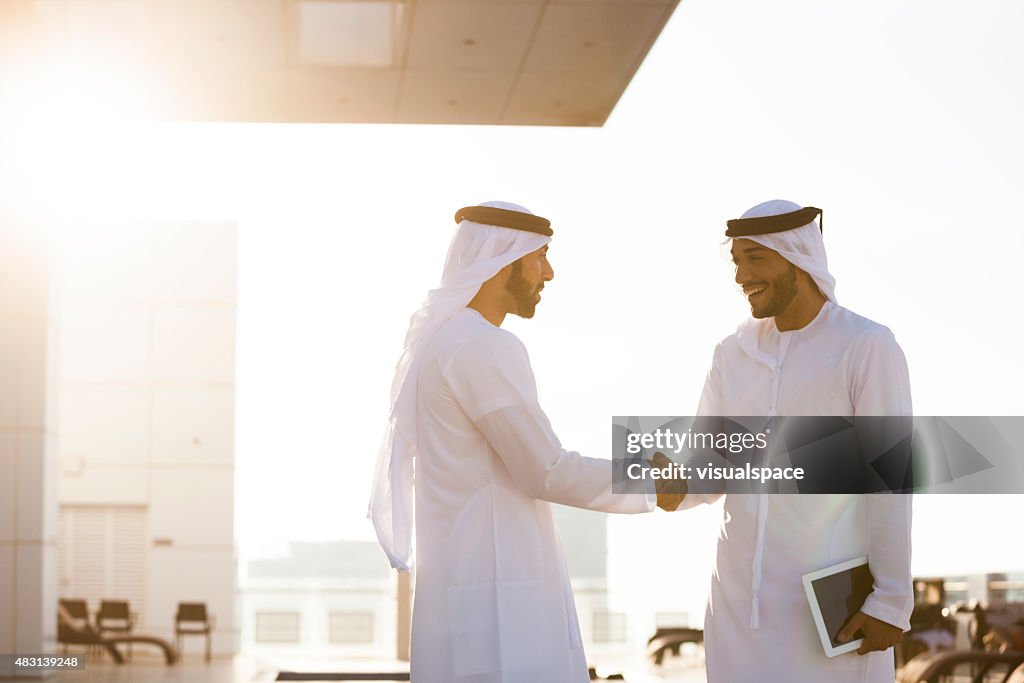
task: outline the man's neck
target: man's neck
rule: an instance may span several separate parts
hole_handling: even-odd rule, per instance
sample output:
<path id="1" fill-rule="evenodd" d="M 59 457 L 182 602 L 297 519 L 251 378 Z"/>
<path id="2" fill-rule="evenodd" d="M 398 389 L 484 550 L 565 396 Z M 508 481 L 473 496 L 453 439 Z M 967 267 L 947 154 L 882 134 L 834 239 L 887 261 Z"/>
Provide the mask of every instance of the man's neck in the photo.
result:
<path id="1" fill-rule="evenodd" d="M 805 297 L 797 296 L 790 304 L 783 313 L 774 317 L 775 325 L 780 332 L 802 329 L 813 321 L 820 311 L 827 299 L 816 291 Z"/>
<path id="2" fill-rule="evenodd" d="M 500 327 L 508 312 L 500 306 L 493 303 L 493 302 L 479 301 L 475 298 L 466 306 L 475 310 L 486 320 L 495 326 Z"/>

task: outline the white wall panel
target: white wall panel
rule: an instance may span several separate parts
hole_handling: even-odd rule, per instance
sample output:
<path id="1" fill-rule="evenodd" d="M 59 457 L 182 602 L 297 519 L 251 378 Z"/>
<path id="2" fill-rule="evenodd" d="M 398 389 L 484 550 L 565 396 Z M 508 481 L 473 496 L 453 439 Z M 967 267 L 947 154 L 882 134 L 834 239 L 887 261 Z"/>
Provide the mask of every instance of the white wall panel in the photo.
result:
<path id="1" fill-rule="evenodd" d="M 19 339 L 18 328 L 20 320 L 12 315 L 4 315 L 0 312 L 0 386 L 4 390 L 0 390 L 0 429 L 12 429 L 17 426 L 18 412 L 19 351 Z"/>
<path id="2" fill-rule="evenodd" d="M 175 223 L 159 226 L 153 237 L 154 260 L 152 273 L 154 302 L 158 304 L 191 302 L 205 304 L 209 302 L 233 303 L 236 297 L 235 234 L 229 225 L 202 223 Z"/>
<path id="3" fill-rule="evenodd" d="M 151 296 L 150 276 L 151 268 L 151 251 L 148 227 L 144 226 L 118 228 L 102 226 L 82 227 L 80 234 L 58 246 L 56 256 L 62 282 L 61 297 L 66 307 L 74 307 L 84 302 L 99 303 L 148 304 Z"/>
<path id="4" fill-rule="evenodd" d="M 233 540 L 233 522 L 234 502 L 232 494 L 235 470 L 218 467 L 191 468 L 187 467 L 154 468 L 150 501 L 152 538 L 171 538 L 175 546 L 216 545 L 231 547 Z"/>
<path id="5" fill-rule="evenodd" d="M 68 306 L 61 319 L 64 339 L 61 361 L 63 381 L 147 383 L 150 375 L 151 313 L 146 306 L 130 306 L 98 305 L 85 308 Z"/>
<path id="6" fill-rule="evenodd" d="M 152 435 L 153 441 L 153 462 L 158 464 L 175 463 L 232 463 L 234 450 L 234 389 L 229 386 L 183 386 L 159 385 L 154 390 Z"/>
<path id="7" fill-rule="evenodd" d="M 0 548 L 4 542 L 12 542 L 15 538 L 16 481 L 16 434 L 12 431 L 0 431 Z M 2 587 L 0 586 L 0 603 L 4 601 Z"/>
<path id="8" fill-rule="evenodd" d="M 146 504 L 149 499 L 149 469 L 143 466 L 110 465 L 79 460 L 72 457 L 63 459 L 61 463 L 61 477 L 59 483 L 59 499 L 61 503 L 78 504 Z"/>
<path id="9" fill-rule="evenodd" d="M 230 383 L 234 382 L 235 316 L 234 308 L 222 307 L 161 307 L 154 310 L 154 356 L 153 379 L 158 382 L 180 383 L 184 382 L 197 383 Z"/>
<path id="10" fill-rule="evenodd" d="M 43 642 L 44 577 L 46 573 L 43 567 L 44 554 L 42 545 L 19 544 L 15 558 L 16 586 L 15 608 L 16 613 L 14 653 L 37 653 Z"/>
<path id="11" fill-rule="evenodd" d="M 18 437 L 17 486 L 18 490 L 16 536 L 21 541 L 41 542 L 43 538 L 44 508 L 48 503 L 45 499 L 44 477 L 45 465 L 44 435 L 40 432 L 21 432 Z"/>
<path id="12" fill-rule="evenodd" d="M 0 652 L 7 653 L 14 653 L 14 623 L 13 606 L 16 600 L 15 589 L 14 545 L 0 540 Z"/>
<path id="13" fill-rule="evenodd" d="M 65 384 L 61 396 L 62 409 L 59 430 L 61 437 L 61 456 L 82 458 L 93 462 L 139 464 L 146 463 L 149 457 L 150 389 L 145 385 L 100 383 L 102 384 Z"/>

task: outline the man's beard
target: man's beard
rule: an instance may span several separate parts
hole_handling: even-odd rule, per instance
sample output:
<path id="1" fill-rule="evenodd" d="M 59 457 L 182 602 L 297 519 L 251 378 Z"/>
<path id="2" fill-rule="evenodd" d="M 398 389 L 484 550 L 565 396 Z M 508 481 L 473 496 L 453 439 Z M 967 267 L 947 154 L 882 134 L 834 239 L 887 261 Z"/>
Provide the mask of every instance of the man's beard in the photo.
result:
<path id="1" fill-rule="evenodd" d="M 784 312 L 796 296 L 797 290 L 796 284 L 797 276 L 797 268 L 790 263 L 788 269 L 783 273 L 777 276 L 770 284 L 771 296 L 767 302 L 757 309 L 752 306 L 752 317 L 759 319 L 778 316 Z"/>
<path id="2" fill-rule="evenodd" d="M 505 285 L 506 290 L 512 295 L 517 309 L 511 312 L 524 318 L 531 318 L 535 315 L 536 303 L 536 295 L 540 290 L 540 286 L 533 286 L 522 277 L 522 262 L 516 261 L 513 265 L 510 275 Z"/>

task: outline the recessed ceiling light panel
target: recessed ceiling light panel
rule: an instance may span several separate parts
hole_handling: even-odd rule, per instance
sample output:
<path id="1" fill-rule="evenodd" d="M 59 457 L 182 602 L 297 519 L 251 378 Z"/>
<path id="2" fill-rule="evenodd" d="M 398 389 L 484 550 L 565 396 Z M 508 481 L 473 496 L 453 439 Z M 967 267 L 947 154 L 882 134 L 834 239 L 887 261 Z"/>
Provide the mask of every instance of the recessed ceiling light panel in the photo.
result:
<path id="1" fill-rule="evenodd" d="M 298 4 L 298 56 L 300 64 L 306 66 L 386 67 L 395 66 L 404 6 L 402 2 L 355 0 L 301 0 Z"/>

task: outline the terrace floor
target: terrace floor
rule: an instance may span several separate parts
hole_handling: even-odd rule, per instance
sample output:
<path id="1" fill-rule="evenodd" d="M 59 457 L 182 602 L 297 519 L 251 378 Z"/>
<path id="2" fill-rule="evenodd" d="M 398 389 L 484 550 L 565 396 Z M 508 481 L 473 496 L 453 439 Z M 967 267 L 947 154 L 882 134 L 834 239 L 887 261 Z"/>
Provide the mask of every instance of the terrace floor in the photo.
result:
<path id="1" fill-rule="evenodd" d="M 52 683 L 270 683 L 276 680 L 279 672 L 284 671 L 318 674 L 341 673 L 409 672 L 407 663 L 377 659 L 372 660 L 348 659 L 307 659 L 265 658 L 247 654 L 240 654 L 230 657 L 214 657 L 208 664 L 200 656 L 187 654 L 174 666 L 167 666 L 160 658 L 136 651 L 131 661 L 121 665 L 113 664 L 106 656 L 87 655 L 85 669 L 61 671 L 45 679 Z M 679 657 L 669 657 L 660 668 L 644 661 L 630 662 L 598 668 L 598 674 L 622 673 L 628 683 L 705 683 L 703 659 L 699 654 L 687 653 Z"/>

